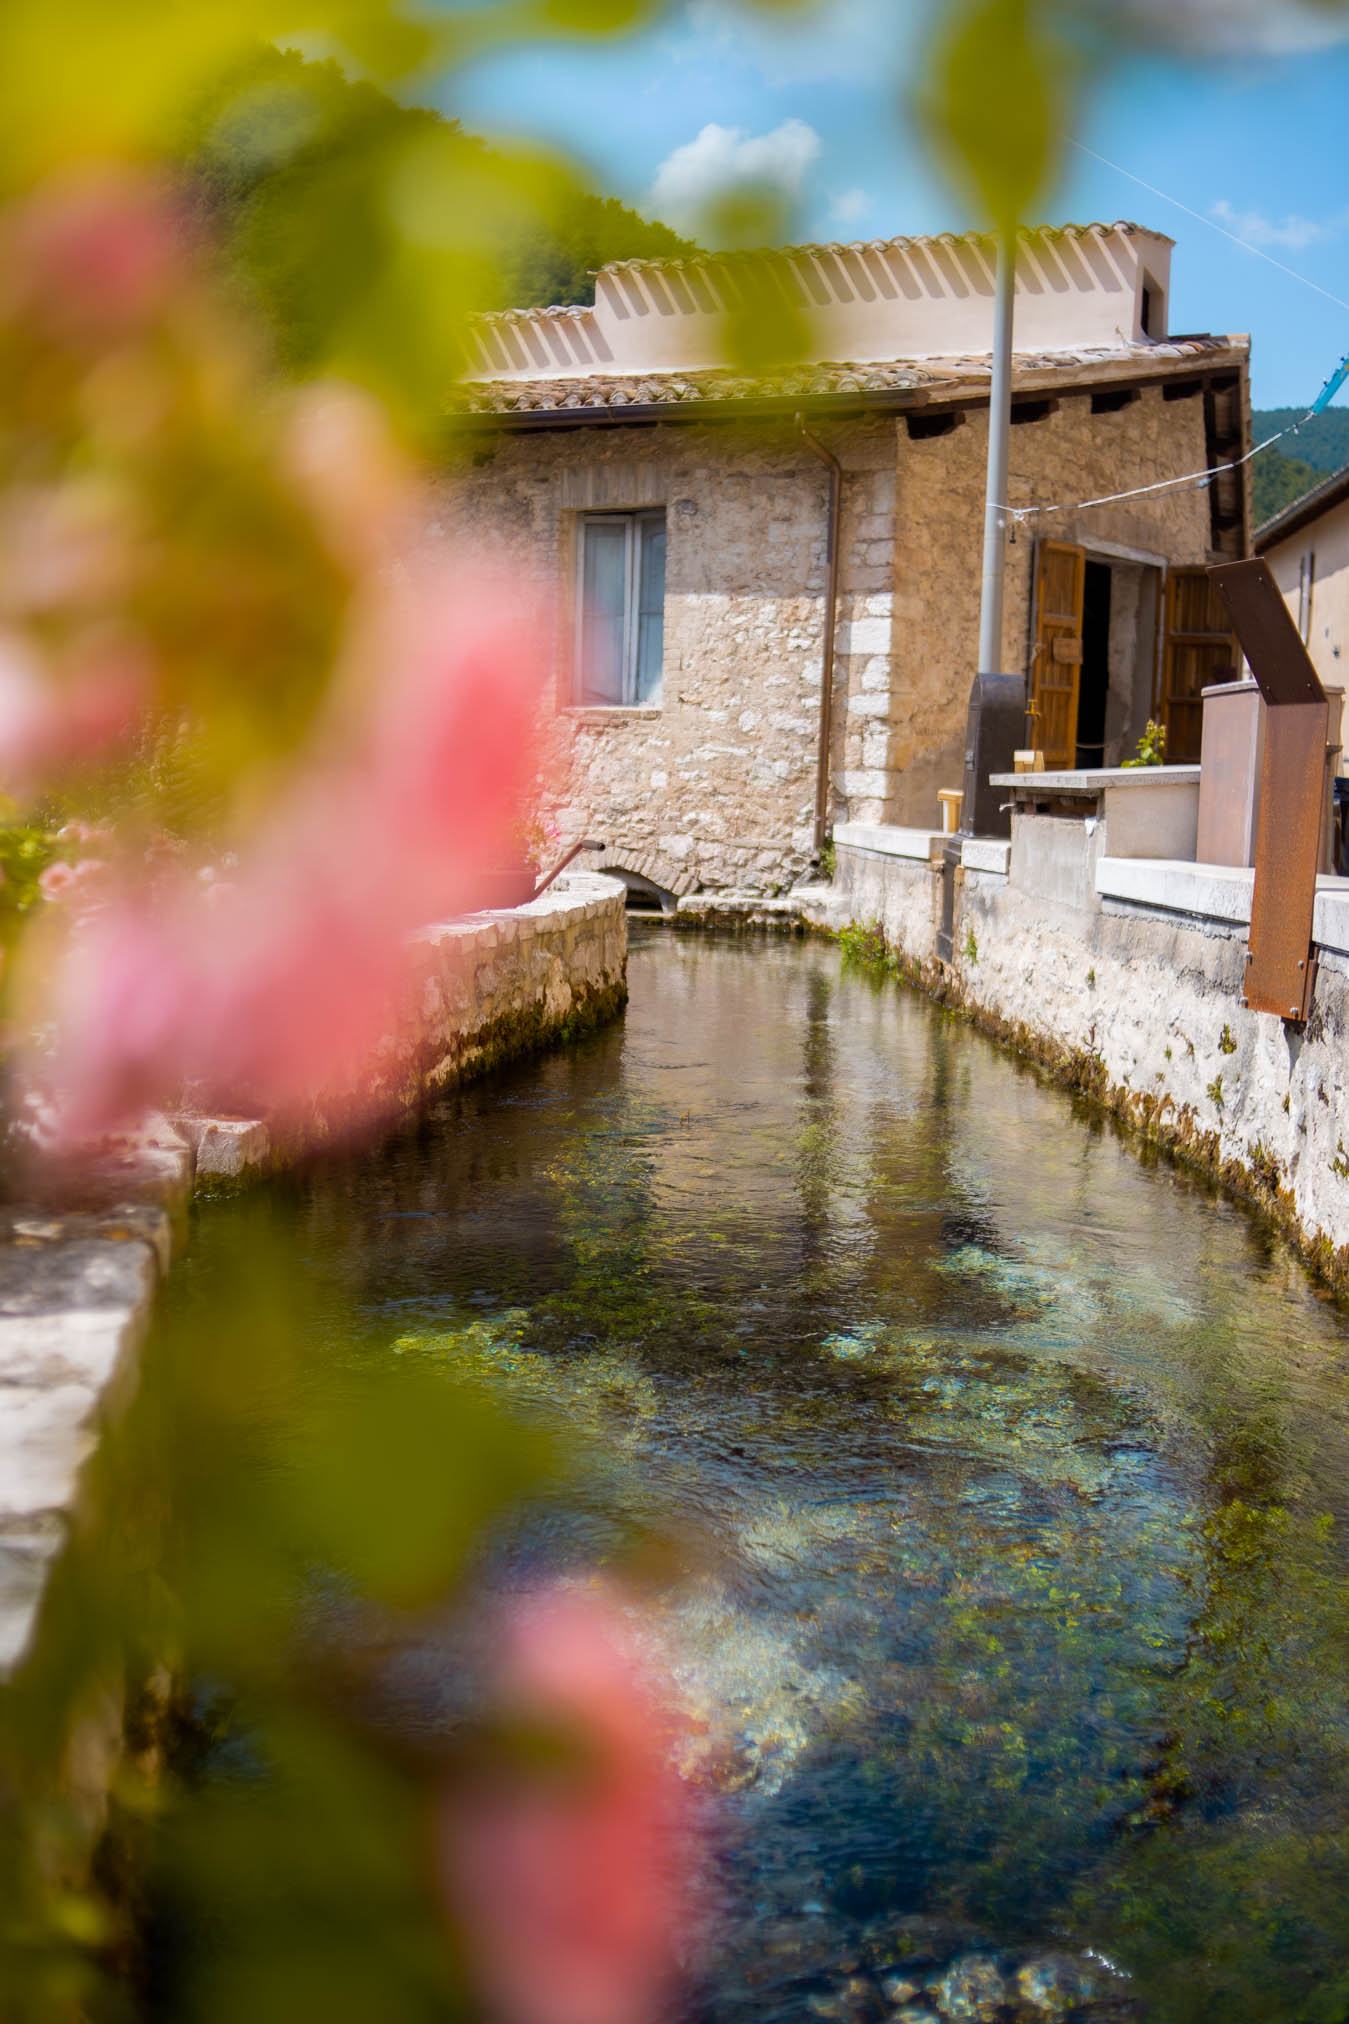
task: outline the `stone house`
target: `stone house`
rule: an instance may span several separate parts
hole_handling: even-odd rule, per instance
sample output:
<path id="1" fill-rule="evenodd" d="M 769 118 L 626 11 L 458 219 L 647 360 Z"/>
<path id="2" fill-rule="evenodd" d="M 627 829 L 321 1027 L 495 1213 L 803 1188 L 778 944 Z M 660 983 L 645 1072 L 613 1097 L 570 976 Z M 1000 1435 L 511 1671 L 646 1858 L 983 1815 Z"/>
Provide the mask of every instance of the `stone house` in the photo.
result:
<path id="1" fill-rule="evenodd" d="M 1255 552 L 1264 556 L 1292 614 L 1321 681 L 1328 688 L 1343 688 L 1349 678 L 1349 662 L 1341 658 L 1349 643 L 1349 470 L 1346 466 L 1262 525 L 1255 534 Z"/>
<path id="2" fill-rule="evenodd" d="M 555 818 L 565 840 L 602 835 L 609 865 L 663 894 L 736 886 L 775 891 L 805 871 L 837 820 L 937 827 L 936 789 L 961 784 L 966 707 L 976 665 L 994 275 L 988 240 L 948 235 L 675 262 L 621 262 L 598 273 L 594 305 L 483 318 L 460 393 L 462 457 L 438 500 L 438 532 L 491 538 L 555 615 L 555 667 L 549 719 Z M 1003 670 L 1025 673 L 1048 765 L 1113 763 L 1130 752 L 1150 715 L 1166 721 L 1174 759 L 1198 757 L 1199 689 L 1235 669 L 1237 656 L 1209 597 L 1205 564 L 1247 552 L 1248 340 L 1166 334 L 1172 241 L 1129 223 L 1028 231 L 1018 245 L 1009 505 L 1019 516 L 1009 535 Z M 774 306 L 808 332 L 806 361 L 755 377 L 722 364 L 736 317 Z M 1171 491 L 1141 489 L 1217 466 L 1216 480 Z"/>

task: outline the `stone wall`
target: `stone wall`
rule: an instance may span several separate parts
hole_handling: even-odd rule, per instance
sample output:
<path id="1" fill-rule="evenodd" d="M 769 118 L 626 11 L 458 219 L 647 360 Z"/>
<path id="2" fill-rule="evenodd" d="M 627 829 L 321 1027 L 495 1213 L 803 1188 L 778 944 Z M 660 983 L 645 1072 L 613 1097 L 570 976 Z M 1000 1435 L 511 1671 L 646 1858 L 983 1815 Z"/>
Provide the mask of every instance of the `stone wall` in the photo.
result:
<path id="1" fill-rule="evenodd" d="M 888 717 L 876 720 L 875 767 L 845 782 L 847 807 L 838 819 L 929 826 L 935 820 L 937 788 L 962 785 L 965 718 L 978 644 L 980 583 L 979 554 L 970 530 L 982 527 L 988 422 L 986 411 L 971 413 L 950 436 L 899 443 L 893 672 Z M 1025 507 L 1089 499 L 1207 465 L 1202 396 L 1168 402 L 1160 385 L 1141 389 L 1138 401 L 1113 413 L 1092 414 L 1085 399 L 1068 399 L 1042 420 L 1013 427 L 1010 439 L 1008 505 Z M 1002 671 L 1027 674 L 1030 662 L 1035 534 L 1109 552 L 1118 547 L 1198 566 L 1209 560 L 1210 523 L 1207 494 L 1190 489 L 1091 510 L 1044 516 L 1018 534 L 1007 550 Z"/>
<path id="2" fill-rule="evenodd" d="M 416 1101 L 449 1085 L 479 1076 L 506 1060 L 574 1036 L 615 1016 L 626 1002 L 627 924 L 624 889 L 616 880 L 575 871 L 564 875 L 538 899 L 518 908 L 424 929 L 417 939 L 421 1004 L 416 1027 Z"/>
<path id="3" fill-rule="evenodd" d="M 281 1125 L 264 1117 L 210 1117 L 178 1112 L 172 1122 L 194 1149 L 197 1180 L 231 1180 L 299 1155 L 307 1143 L 344 1135 L 354 1122 L 364 1130 L 371 1110 L 385 1118 L 415 1110 L 429 1094 L 457 1081 L 471 1079 L 509 1058 L 581 1032 L 614 1016 L 626 1001 L 627 928 L 624 887 L 614 879 L 576 870 L 563 874 L 541 897 L 516 909 L 480 912 L 463 920 L 429 926 L 413 938 L 411 972 L 402 1016 L 356 1090 L 334 1089 L 302 1120 Z"/>
<path id="4" fill-rule="evenodd" d="M 54 1572 L 72 1535 L 96 1521 L 87 1470 L 102 1433 L 132 1393 L 159 1279 L 187 1230 L 187 1208 L 194 1181 L 213 1183 L 277 1161 L 277 1147 L 263 1120 L 154 1117 L 139 1131 L 101 1143 L 98 1155 L 0 1212 L 0 1693 L 29 1690 L 53 1633 L 43 1634 L 43 1614 Z M 626 1000 L 626 919 L 623 888 L 613 880 L 573 873 L 526 907 L 426 929 L 416 938 L 415 1005 L 386 1051 L 384 1086 L 406 1102 L 612 1017 Z M 32 1809 L 36 1839 L 26 1861 L 77 1885 L 105 1824 L 108 1796 L 128 1728 L 144 1721 L 144 1693 L 138 1696 L 133 1724 L 126 1679 L 110 1644 L 106 1671 L 72 1716 L 70 1729 L 49 1739 L 59 1791 L 40 1785 Z M 59 1643 L 61 1610 L 52 1603 Z"/>
<path id="5" fill-rule="evenodd" d="M 555 648 L 546 773 L 550 811 L 567 843 L 593 833 L 611 844 L 608 860 L 678 893 L 702 883 L 779 883 L 804 867 L 810 855 L 824 609 L 827 471 L 785 424 L 753 429 L 666 428 L 562 431 L 501 438 L 492 462 L 445 490 L 442 525 L 498 540 L 554 617 Z M 660 704 L 635 708 L 573 709 L 573 586 L 578 515 L 588 509 L 666 506 L 667 540 L 663 686 Z M 891 430 L 880 424 L 861 430 L 848 452 L 863 468 L 850 490 L 852 519 L 888 517 L 863 513 L 876 468 L 889 480 Z M 888 587 L 892 542 L 883 536 L 870 581 Z"/>
<path id="6" fill-rule="evenodd" d="M 913 979 L 1104 1103 L 1150 1138 L 1265 1204 L 1335 1283 L 1349 1286 L 1349 880 L 1321 880 L 1316 915 L 1318 965 L 1311 1017 L 1302 1029 L 1241 1003 L 1252 874 L 1248 871 L 1127 859 L 1101 859 L 1091 871 L 1079 906 L 1047 898 L 1004 873 L 964 866 L 956 872 L 953 960 L 941 965 L 935 956 L 944 877 L 940 865 L 892 851 L 882 831 L 871 849 L 840 841 L 835 884 L 808 896 L 801 912 L 816 927 L 878 921 Z M 1008 845 L 972 844 L 965 849 L 990 860 Z M 1086 824 L 1076 823 L 1082 853 L 1092 848 Z"/>
<path id="7" fill-rule="evenodd" d="M 810 862 L 824 614 L 827 471 L 785 419 L 777 423 L 584 428 L 506 432 L 440 488 L 431 538 L 490 537 L 550 615 L 554 657 L 547 711 L 547 807 L 568 843 L 592 833 L 610 844 L 607 860 L 675 893 L 732 887 L 779 891 Z M 812 424 L 844 466 L 835 701 L 831 736 L 832 820 L 931 822 L 937 786 L 959 785 L 965 710 L 976 656 L 987 415 L 974 410 L 947 434 L 912 441 L 902 416 Z M 667 508 L 664 680 L 660 703 L 624 709 L 573 708 L 575 535 L 582 511 L 653 507 Z M 1204 466 L 1203 399 L 1165 401 L 1159 384 L 1116 413 L 1095 414 L 1083 393 L 1012 432 L 1010 504 L 1081 499 Z M 1128 547 L 1188 564 L 1207 560 L 1208 499 L 1192 490 L 1039 523 L 1058 538 Z M 1004 667 L 1023 671 L 1028 663 L 1033 540 L 1023 533 L 1009 549 Z"/>

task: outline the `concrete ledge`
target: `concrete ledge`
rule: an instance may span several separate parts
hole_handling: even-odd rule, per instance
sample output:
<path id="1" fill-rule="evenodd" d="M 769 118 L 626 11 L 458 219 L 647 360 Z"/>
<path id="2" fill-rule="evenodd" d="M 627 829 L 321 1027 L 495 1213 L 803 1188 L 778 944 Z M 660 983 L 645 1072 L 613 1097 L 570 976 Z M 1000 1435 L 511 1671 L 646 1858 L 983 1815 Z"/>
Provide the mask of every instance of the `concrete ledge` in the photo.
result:
<path id="1" fill-rule="evenodd" d="M 1244 1002 L 1245 950 L 1255 873 L 1248 867 L 1121 855 L 1109 848 L 1107 826 L 1087 799 L 1064 803 L 1047 796 L 1048 811 L 1014 810 L 1010 876 L 970 873 L 955 883 L 950 957 L 938 957 L 943 888 L 928 864 L 864 849 L 839 848 L 832 894 L 803 900 L 803 917 L 825 928 L 876 923 L 907 976 L 1138 1128 L 1146 1139 L 1259 1202 L 1335 1285 L 1349 1291 L 1349 1194 L 1345 1078 L 1349 1046 L 1349 878 L 1319 880 L 1313 930 L 1325 958 L 1318 971 L 1312 1016 L 1298 1034 Z"/>
<path id="2" fill-rule="evenodd" d="M 1019 799 L 1070 797 L 1097 800 L 1108 791 L 1136 792 L 1160 787 L 1197 789 L 1200 777 L 1199 765 L 1176 765 L 1048 771 L 1039 773 L 1003 773 L 989 776 L 993 786 L 1010 790 Z"/>
<path id="3" fill-rule="evenodd" d="M 1111 857 L 1168 860 L 1194 859 L 1197 845 L 1200 768 L 1193 766 L 1101 769 L 993 776 L 993 784 L 1010 794 L 1019 818 L 1037 814 L 1071 818 L 1098 815 L 1104 819 L 1107 832 L 1106 850 Z"/>
<path id="4" fill-rule="evenodd" d="M 1177 915 L 1238 925 L 1249 924 L 1254 873 L 1251 868 L 1202 865 L 1183 860 L 1103 857 L 1096 863 L 1095 888 L 1098 896 Z"/>
<path id="5" fill-rule="evenodd" d="M 1320 947 L 1349 955 L 1349 878 L 1324 876 L 1318 879 L 1313 921 L 1313 940 Z"/>
<path id="6" fill-rule="evenodd" d="M 834 832 L 835 846 L 866 851 L 885 856 L 928 862 L 940 861 L 944 844 L 947 840 L 942 833 L 912 828 L 858 823 L 845 823 L 837 826 Z"/>
<path id="7" fill-rule="evenodd" d="M 193 1155 L 187 1143 L 158 1118 L 108 1144 L 80 1177 L 86 1206 L 72 1212 L 41 1202 L 12 1206 L 0 1215 L 0 1681 L 9 1675 L 31 1647 L 51 1567 L 63 1549 L 80 1498 L 80 1476 L 105 1413 L 115 1411 L 135 1381 L 136 1360 L 160 1272 L 167 1268 L 191 1182 Z"/>
<path id="8" fill-rule="evenodd" d="M 1007 877 L 1010 868 L 1011 850 L 1011 839 L 983 838 L 970 837 L 963 840 L 961 862 L 965 869 Z"/>

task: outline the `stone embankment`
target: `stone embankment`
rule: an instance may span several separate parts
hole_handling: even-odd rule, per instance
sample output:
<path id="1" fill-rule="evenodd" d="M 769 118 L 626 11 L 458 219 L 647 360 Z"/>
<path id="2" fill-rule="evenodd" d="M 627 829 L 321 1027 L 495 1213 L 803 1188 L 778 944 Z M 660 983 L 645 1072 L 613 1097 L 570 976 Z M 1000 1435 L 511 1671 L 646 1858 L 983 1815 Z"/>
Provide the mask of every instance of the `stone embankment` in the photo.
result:
<path id="1" fill-rule="evenodd" d="M 1112 854 L 1107 826 L 1056 817 L 1017 815 L 1011 842 L 966 841 L 959 866 L 944 874 L 940 838 L 925 832 L 845 824 L 836 833 L 837 867 L 832 885 L 796 894 L 796 910 L 804 925 L 837 931 L 850 923 L 879 924 L 900 968 L 927 991 L 1101 1103 L 1153 1141 L 1262 1204 L 1331 1282 L 1349 1288 L 1349 879 L 1319 880 L 1314 927 L 1316 974 L 1310 1017 L 1303 1027 L 1245 1007 L 1242 996 L 1253 875 L 1250 869 Z M 952 955 L 941 962 L 936 937 L 949 899 Z"/>
<path id="2" fill-rule="evenodd" d="M 131 1391 L 158 1280 L 185 1234 L 193 1183 L 236 1180 L 285 1156 L 264 1119 L 183 1117 L 153 1119 L 81 1167 L 78 1185 L 6 1209 L 0 1221 L 0 1684 L 13 1672 L 33 1643 L 49 1574 L 81 1512 L 81 1476 L 103 1421 Z M 429 1093 L 596 1025 L 618 1013 L 625 1001 L 627 937 L 623 887 L 611 879 L 576 873 L 527 906 L 427 928 L 416 938 L 413 999 L 378 1068 L 384 1115 L 410 1110 Z"/>
<path id="3" fill-rule="evenodd" d="M 317 1108 L 300 1137 L 260 1117 L 219 1118 L 180 1112 L 173 1121 L 194 1148 L 196 1177 L 202 1182 L 232 1181 L 273 1164 L 284 1164 L 305 1142 L 343 1135 L 354 1096 L 362 1115 L 373 1105 L 384 1118 L 411 1113 L 435 1091 L 487 1072 L 498 1064 L 580 1033 L 613 1017 L 626 1002 L 627 925 L 623 884 L 592 872 L 565 873 L 538 899 L 508 911 L 489 911 L 425 928 L 414 938 L 405 1012 L 358 1093 L 338 1091 Z"/>

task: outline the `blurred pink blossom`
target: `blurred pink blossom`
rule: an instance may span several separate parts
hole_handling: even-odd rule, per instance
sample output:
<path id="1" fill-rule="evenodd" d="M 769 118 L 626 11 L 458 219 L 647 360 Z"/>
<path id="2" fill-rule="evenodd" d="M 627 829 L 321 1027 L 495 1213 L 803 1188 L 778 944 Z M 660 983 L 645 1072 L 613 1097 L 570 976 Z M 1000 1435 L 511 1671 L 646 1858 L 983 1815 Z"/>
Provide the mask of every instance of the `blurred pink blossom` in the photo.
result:
<path id="1" fill-rule="evenodd" d="M 504 2024 L 652 2024 L 666 2013 L 694 1917 L 692 1812 L 671 1761 L 673 1717 L 648 1661 L 639 1656 L 626 1611 L 613 1589 L 599 1583 L 585 1590 L 568 1585 L 523 1598 L 504 1616 L 496 1658 L 497 1713 L 505 1725 L 516 1723 L 556 1740 L 560 1761 L 478 1773 L 445 1794 L 438 1812 L 435 1847 L 438 1891 L 458 1925 L 490 2013 Z"/>
<path id="2" fill-rule="evenodd" d="M 9 615 L 99 608 L 127 592 L 132 554 L 133 502 L 105 479 L 84 478 L 53 484 L 13 483 L 0 497 L 0 602 Z"/>
<path id="3" fill-rule="evenodd" d="M 91 823 L 75 817 L 62 825 L 55 833 L 55 841 L 64 844 L 77 843 L 86 848 L 91 846 L 110 847 L 112 842 L 112 833 L 107 827 Z"/>
<path id="4" fill-rule="evenodd" d="M 480 575 L 403 591 L 366 625 L 337 721 L 326 726 L 316 751 L 225 882 L 203 883 L 192 865 L 160 855 L 136 884 L 126 884 L 73 940 L 57 989 L 58 1073 L 71 1134 L 106 1128 L 143 1106 L 171 1102 L 185 1081 L 199 1085 L 201 1100 L 294 1117 L 322 1097 L 336 1095 L 353 1125 L 379 1104 L 376 1053 L 395 1028 L 412 964 L 410 937 L 417 928 L 474 907 L 482 874 L 501 860 L 503 840 L 533 772 L 533 726 L 541 684 L 543 632 L 518 597 Z"/>
<path id="5" fill-rule="evenodd" d="M 66 905 L 88 904 L 96 901 L 109 876 L 109 867 L 105 861 L 94 859 L 80 859 L 74 865 L 58 861 L 51 864 L 40 875 L 38 885 L 45 898 Z"/>
<path id="6" fill-rule="evenodd" d="M 172 208 L 148 177 L 109 162 L 71 172 L 65 179 L 50 182 L 10 214 L 0 244 L 0 260 L 6 273 L 4 295 L 34 312 L 53 334 L 105 333 L 142 322 L 162 307 L 179 275 L 175 243 L 179 228 Z"/>
<path id="7" fill-rule="evenodd" d="M 103 755 L 107 749 L 124 741 L 134 728 L 147 701 L 148 685 L 144 661 L 131 645 L 97 635 L 74 643 L 59 670 L 51 669 L 32 645 L 14 633 L 0 633 L 0 792 L 22 793 L 61 768 Z"/>
<path id="8" fill-rule="evenodd" d="M 380 408 L 370 397 L 339 383 L 324 383 L 299 390 L 293 398 L 281 448 L 283 470 L 340 562 L 359 572 L 387 560 L 395 542 L 409 520 L 415 498 L 411 472 L 397 451 Z"/>

